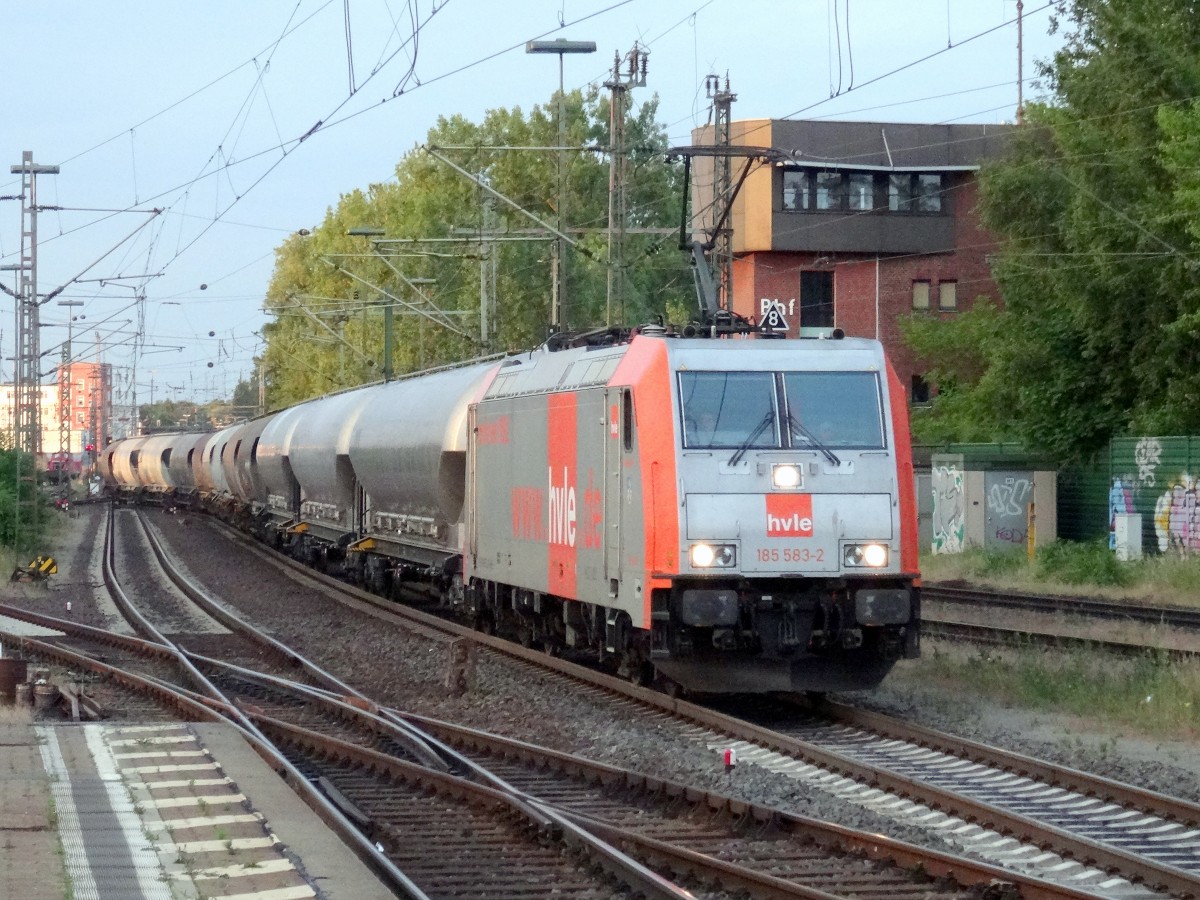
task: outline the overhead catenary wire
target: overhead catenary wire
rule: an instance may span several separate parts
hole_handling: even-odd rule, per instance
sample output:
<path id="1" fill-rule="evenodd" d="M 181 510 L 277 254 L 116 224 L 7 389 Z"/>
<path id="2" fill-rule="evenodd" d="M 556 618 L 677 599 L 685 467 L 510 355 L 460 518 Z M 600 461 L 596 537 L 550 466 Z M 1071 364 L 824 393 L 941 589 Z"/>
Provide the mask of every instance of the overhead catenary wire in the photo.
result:
<path id="1" fill-rule="evenodd" d="M 226 153 L 220 160 L 220 168 L 228 185 L 232 190 L 233 182 L 229 179 L 230 174 L 234 171 L 234 167 L 244 161 L 245 157 L 240 158 L 236 158 L 230 153 Z M 213 216 L 198 216 L 197 218 L 213 222 L 220 221 L 224 224 L 228 223 L 230 217 L 228 214 L 231 207 L 236 203 L 236 199 L 231 203 L 225 204 L 224 202 L 219 209 L 215 210 Z M 199 240 L 203 237 L 203 232 L 194 238 L 189 242 L 180 242 L 176 255 L 168 262 L 173 262 L 175 258 L 184 253 Z M 338 124 L 346 119 L 336 119 L 336 114 L 332 117 L 327 117 L 325 121 L 317 130 L 319 131 L 326 130 L 334 125 Z M 271 173 L 269 170 L 258 179 L 252 182 L 248 188 L 243 188 L 241 192 L 243 196 L 251 190 L 264 179 L 268 177 Z M 597 15 L 624 4 L 613 4 L 613 5 L 597 12 L 593 15 Z M 173 215 L 178 214 L 191 216 L 191 214 L 181 212 L 171 209 L 168 215 Z M 679 24 L 686 22 L 689 17 L 695 14 L 694 12 L 681 19 Z M 712 1 L 711 2 L 700 5 L 697 11 L 706 8 Z M 281 147 L 288 142 L 281 141 L 279 143 Z M 363 110 L 354 114 L 355 116 L 367 110 Z M 292 145 L 289 150 L 294 150 L 296 145 Z M 439 77 L 447 77 L 451 72 Z M 306 135 L 317 133 L 309 131 Z M 425 83 L 431 83 L 435 78 Z M 278 151 L 278 146 L 273 150 Z M 261 151 L 265 153 L 272 151 Z M 409 12 L 412 8 L 410 4 Z M 347 64 L 350 65 L 350 59 Z M 209 177 L 206 173 L 205 177 Z M 415 85 L 419 87 L 422 85 Z"/>

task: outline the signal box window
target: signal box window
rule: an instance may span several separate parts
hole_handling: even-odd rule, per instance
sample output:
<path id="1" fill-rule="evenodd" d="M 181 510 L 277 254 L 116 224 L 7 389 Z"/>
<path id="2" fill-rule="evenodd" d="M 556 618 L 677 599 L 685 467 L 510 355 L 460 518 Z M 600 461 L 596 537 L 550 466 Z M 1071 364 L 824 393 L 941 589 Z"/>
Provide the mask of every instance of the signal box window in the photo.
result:
<path id="1" fill-rule="evenodd" d="M 930 385 L 922 375 L 914 374 L 911 380 L 911 399 L 913 404 L 928 404 L 931 400 L 931 392 Z"/>
<path id="2" fill-rule="evenodd" d="M 930 307 L 930 282 L 925 280 L 918 280 L 913 282 L 912 287 L 912 307 L 916 310 L 928 310 Z"/>
<path id="3" fill-rule="evenodd" d="M 942 209 L 942 178 L 940 174 L 919 174 L 917 178 L 917 193 L 916 202 L 917 212 L 926 213 L 939 213 Z"/>
<path id="4" fill-rule="evenodd" d="M 943 192 L 942 175 L 935 173 L 905 174 L 890 174 L 888 178 L 888 208 L 890 212 L 936 214 L 943 212 Z"/>
<path id="5" fill-rule="evenodd" d="M 857 211 L 867 211 L 874 208 L 874 178 L 872 174 L 866 173 L 851 173 L 848 177 L 848 191 L 849 209 Z"/>
<path id="6" fill-rule="evenodd" d="M 912 208 L 913 191 L 911 174 L 890 174 L 888 184 L 888 209 L 893 212 L 909 212 Z"/>
<path id="7" fill-rule="evenodd" d="M 939 308 L 943 310 L 957 310 L 957 281 L 943 281 L 939 283 Z"/>
<path id="8" fill-rule="evenodd" d="M 782 209 L 792 211 L 807 210 L 811 207 L 809 194 L 811 179 L 810 173 L 805 171 L 785 170 L 783 174 L 783 198 Z"/>
<path id="9" fill-rule="evenodd" d="M 816 172 L 816 210 L 840 210 L 843 206 L 843 181 L 841 173 L 835 172 Z"/>

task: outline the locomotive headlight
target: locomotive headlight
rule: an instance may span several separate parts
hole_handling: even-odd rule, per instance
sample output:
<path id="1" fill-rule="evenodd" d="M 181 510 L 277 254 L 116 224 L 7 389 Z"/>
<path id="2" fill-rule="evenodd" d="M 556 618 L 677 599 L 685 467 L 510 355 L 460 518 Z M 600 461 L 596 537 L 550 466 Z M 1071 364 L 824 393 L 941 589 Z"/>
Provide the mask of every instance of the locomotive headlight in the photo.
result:
<path id="1" fill-rule="evenodd" d="M 698 543 L 691 546 L 689 554 L 692 566 L 696 568 L 730 568 L 736 565 L 736 549 L 734 545 L 726 544 L 718 544 Z"/>
<path id="2" fill-rule="evenodd" d="M 785 490 L 798 488 L 803 486 L 803 479 L 800 467 L 794 464 L 774 464 L 772 468 L 772 483 L 775 488 Z"/>
<path id="3" fill-rule="evenodd" d="M 888 546 L 871 542 L 870 544 L 850 544 L 845 546 L 843 560 L 846 567 L 880 568 L 887 565 L 889 557 Z"/>

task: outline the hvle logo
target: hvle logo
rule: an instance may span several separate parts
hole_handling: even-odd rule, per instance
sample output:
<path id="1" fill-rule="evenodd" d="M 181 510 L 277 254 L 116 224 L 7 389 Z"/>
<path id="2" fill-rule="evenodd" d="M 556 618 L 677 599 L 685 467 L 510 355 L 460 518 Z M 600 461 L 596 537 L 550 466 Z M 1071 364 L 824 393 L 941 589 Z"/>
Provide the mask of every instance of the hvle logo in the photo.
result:
<path id="1" fill-rule="evenodd" d="M 767 494 L 766 499 L 766 525 L 767 537 L 789 538 L 813 536 L 812 496 L 808 494 Z"/>

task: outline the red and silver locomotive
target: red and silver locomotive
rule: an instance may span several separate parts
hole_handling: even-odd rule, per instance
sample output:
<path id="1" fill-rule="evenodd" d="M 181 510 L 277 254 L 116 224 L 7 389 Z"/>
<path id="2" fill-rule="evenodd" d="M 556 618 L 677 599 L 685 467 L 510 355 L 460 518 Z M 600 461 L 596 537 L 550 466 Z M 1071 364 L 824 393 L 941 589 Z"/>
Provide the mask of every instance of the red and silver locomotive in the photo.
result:
<path id="1" fill-rule="evenodd" d="M 288 550 L 385 594 L 418 579 L 438 586 L 439 602 L 470 617 L 478 626 L 556 651 L 586 650 L 633 678 L 658 677 L 696 692 L 831 691 L 875 687 L 897 661 L 919 653 L 919 589 L 916 512 L 905 396 L 878 342 L 866 340 L 703 340 L 642 333 L 624 342 L 539 351 L 415 376 L 320 398 L 209 436 L 176 435 L 165 452 L 159 438 L 132 438 L 109 447 L 101 466 L 117 487 L 191 494 L 250 513 Z M 157 456 L 152 466 L 137 458 L 143 447 Z"/>

